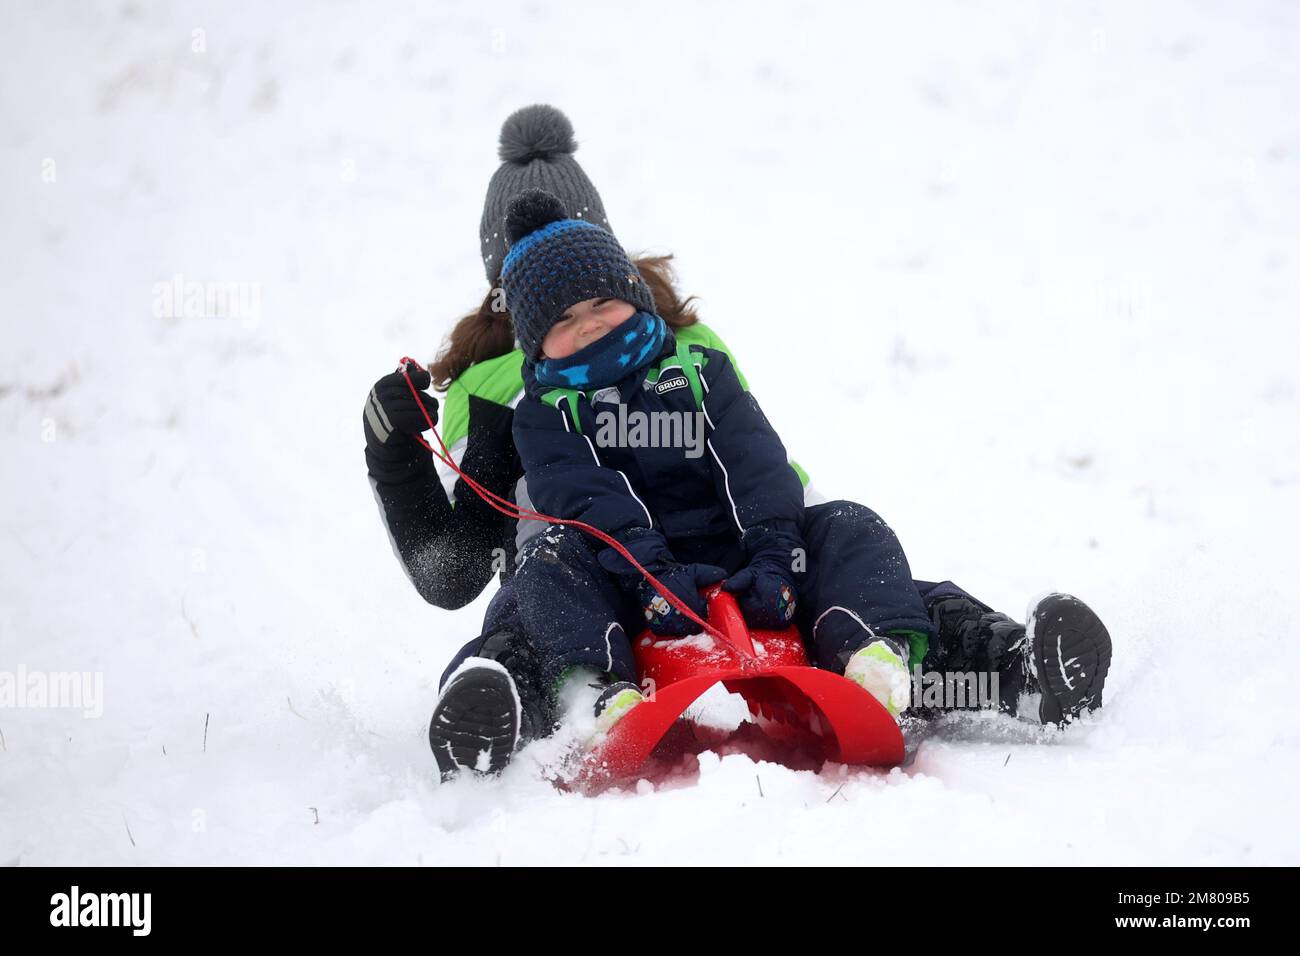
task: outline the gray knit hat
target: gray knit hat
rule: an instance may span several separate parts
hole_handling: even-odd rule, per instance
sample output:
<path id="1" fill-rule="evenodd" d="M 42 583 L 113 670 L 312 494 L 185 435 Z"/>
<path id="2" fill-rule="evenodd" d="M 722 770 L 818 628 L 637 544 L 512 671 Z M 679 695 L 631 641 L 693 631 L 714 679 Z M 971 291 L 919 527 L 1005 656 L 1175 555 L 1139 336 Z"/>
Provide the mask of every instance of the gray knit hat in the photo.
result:
<path id="1" fill-rule="evenodd" d="M 489 283 L 498 284 L 507 247 L 505 220 L 510 201 L 526 189 L 539 188 L 559 198 L 570 218 L 585 220 L 610 229 L 599 194 L 572 155 L 577 149 L 572 124 L 561 111 L 552 106 L 539 104 L 522 108 L 511 114 L 502 125 L 498 152 L 502 164 L 489 182 L 480 228 L 480 251 Z"/>

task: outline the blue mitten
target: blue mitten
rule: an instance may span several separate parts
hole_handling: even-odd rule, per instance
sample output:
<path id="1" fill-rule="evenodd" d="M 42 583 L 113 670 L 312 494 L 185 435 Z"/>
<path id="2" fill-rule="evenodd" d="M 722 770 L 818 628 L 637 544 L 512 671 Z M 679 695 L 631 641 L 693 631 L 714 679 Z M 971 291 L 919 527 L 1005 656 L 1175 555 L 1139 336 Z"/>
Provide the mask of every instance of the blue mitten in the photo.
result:
<path id="1" fill-rule="evenodd" d="M 744 619 L 751 627 L 778 630 L 790 625 L 797 610 L 797 596 L 792 568 L 795 550 L 803 546 L 791 523 L 790 527 L 757 526 L 746 531 L 744 540 L 750 564 L 725 580 L 723 590 L 735 595 Z"/>
<path id="2" fill-rule="evenodd" d="M 650 569 L 665 587 L 702 619 L 707 619 L 707 604 L 699 591 L 723 580 L 728 573 L 720 567 L 701 564 L 682 565 L 674 564 L 658 570 Z M 648 626 L 657 635 L 667 637 L 684 637 L 698 632 L 702 629 L 697 623 L 673 607 L 644 577 L 638 591 Z"/>
<path id="3" fill-rule="evenodd" d="M 649 529 L 633 528 L 619 535 L 620 542 L 637 561 L 659 580 L 673 594 L 702 619 L 707 619 L 707 603 L 698 591 L 724 580 L 726 570 L 710 565 L 698 564 L 684 565 L 676 561 L 661 533 Z M 644 612 L 648 627 L 658 636 L 681 637 L 696 633 L 700 630 L 699 625 L 676 609 L 614 548 L 606 548 L 598 554 L 599 563 L 612 574 L 626 593 L 634 594 Z"/>

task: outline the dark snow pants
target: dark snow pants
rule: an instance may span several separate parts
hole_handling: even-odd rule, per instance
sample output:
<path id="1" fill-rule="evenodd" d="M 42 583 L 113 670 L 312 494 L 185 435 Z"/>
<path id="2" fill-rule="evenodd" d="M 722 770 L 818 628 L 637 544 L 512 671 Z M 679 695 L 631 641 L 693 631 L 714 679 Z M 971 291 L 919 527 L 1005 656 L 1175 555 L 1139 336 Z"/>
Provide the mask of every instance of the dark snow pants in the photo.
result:
<path id="1" fill-rule="evenodd" d="M 646 627 L 643 612 L 635 596 L 625 593 L 596 560 L 596 550 L 580 530 L 553 525 L 524 544 L 516 572 L 489 604 L 482 636 L 465 645 L 449 665 L 443 680 L 467 657 L 476 654 L 486 636 L 505 629 L 524 636 L 537 654 L 544 688 L 551 688 L 568 666 L 589 666 L 624 680 L 637 680 L 631 642 Z M 877 634 L 903 629 L 931 636 L 935 633 L 925 601 L 894 533 L 873 511 L 853 502 L 837 501 L 806 507 L 801 531 L 808 552 L 793 570 L 800 608 L 796 620 L 815 665 L 842 673 L 850 655 Z M 734 539 L 716 542 L 670 543 L 680 561 L 716 564 L 733 573 L 744 566 L 744 556 Z M 947 583 L 930 587 L 946 594 L 965 593 Z"/>

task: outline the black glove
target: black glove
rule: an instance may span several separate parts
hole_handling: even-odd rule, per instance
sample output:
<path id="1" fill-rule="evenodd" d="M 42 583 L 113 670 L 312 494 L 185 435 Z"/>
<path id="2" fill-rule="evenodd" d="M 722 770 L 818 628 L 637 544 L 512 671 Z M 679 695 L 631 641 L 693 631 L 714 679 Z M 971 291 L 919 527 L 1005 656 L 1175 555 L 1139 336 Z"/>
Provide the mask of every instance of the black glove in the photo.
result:
<path id="1" fill-rule="evenodd" d="M 707 604 L 699 590 L 721 582 L 727 575 L 726 570 L 712 565 L 698 564 L 683 565 L 673 564 L 652 572 L 667 589 L 687 606 L 702 620 L 707 620 Z M 638 591 L 647 624 L 652 632 L 662 637 L 684 637 L 700 631 L 700 626 L 669 603 L 643 576 Z"/>
<path id="2" fill-rule="evenodd" d="M 795 549 L 802 547 L 802 542 L 791 522 L 789 527 L 757 526 L 746 531 L 744 541 L 749 557 L 749 565 L 726 579 L 722 589 L 735 595 L 744 619 L 751 627 L 777 630 L 787 628 L 794 618 L 797 607 L 797 595 L 792 567 Z"/>
<path id="3" fill-rule="evenodd" d="M 366 457 L 371 475 L 377 480 L 391 482 L 403 481 L 432 467 L 430 452 L 415 440 L 415 436 L 430 428 L 421 407 L 435 424 L 438 419 L 438 404 L 436 399 L 422 391 L 431 385 L 431 377 L 427 370 L 412 364 L 407 367 L 413 384 L 419 392 L 419 402 L 412 393 L 401 370 L 389 374 L 378 380 L 366 398 L 363 416 L 363 428 L 366 440 Z"/>

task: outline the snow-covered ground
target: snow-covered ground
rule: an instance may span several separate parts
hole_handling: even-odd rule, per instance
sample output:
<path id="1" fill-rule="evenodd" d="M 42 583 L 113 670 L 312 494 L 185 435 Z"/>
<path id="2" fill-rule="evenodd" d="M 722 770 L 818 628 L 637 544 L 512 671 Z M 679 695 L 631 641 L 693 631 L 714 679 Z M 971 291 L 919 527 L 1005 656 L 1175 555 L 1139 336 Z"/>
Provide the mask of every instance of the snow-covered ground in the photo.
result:
<path id="1" fill-rule="evenodd" d="M 0 672 L 100 674 L 103 697 L 76 708 L 0 708 L 0 863 L 272 863 L 799 862 L 1300 863 L 1300 839 L 1291 810 L 1300 744 L 1292 698 L 1300 657 L 1294 547 L 1300 536 L 1300 110 L 1300 10 L 1286 2 L 1021 3 L 837 4 L 371 4 L 127 3 L 7 2 L 0 6 Z M 1106 708 L 1086 725 L 1041 739 L 1002 719 L 932 739 L 909 770 L 800 773 L 738 754 L 704 757 L 698 778 L 652 792 L 585 797 L 553 789 L 528 751 L 502 778 L 437 785 L 424 731 L 445 659 L 477 629 L 487 597 L 454 614 L 425 606 L 395 563 L 363 473 L 361 411 L 365 390 L 404 353 L 431 358 L 448 326 L 484 294 L 476 230 L 502 118 L 531 101 L 567 111 L 616 230 L 628 247 L 676 252 L 684 287 L 736 352 L 773 423 L 825 493 L 869 503 L 898 531 L 919 577 L 950 578 L 1014 614 L 1045 589 L 1073 590 L 1101 611 L 1116 641 Z M 168 317 L 159 284 L 194 281 L 248 284 L 244 318 Z"/>

